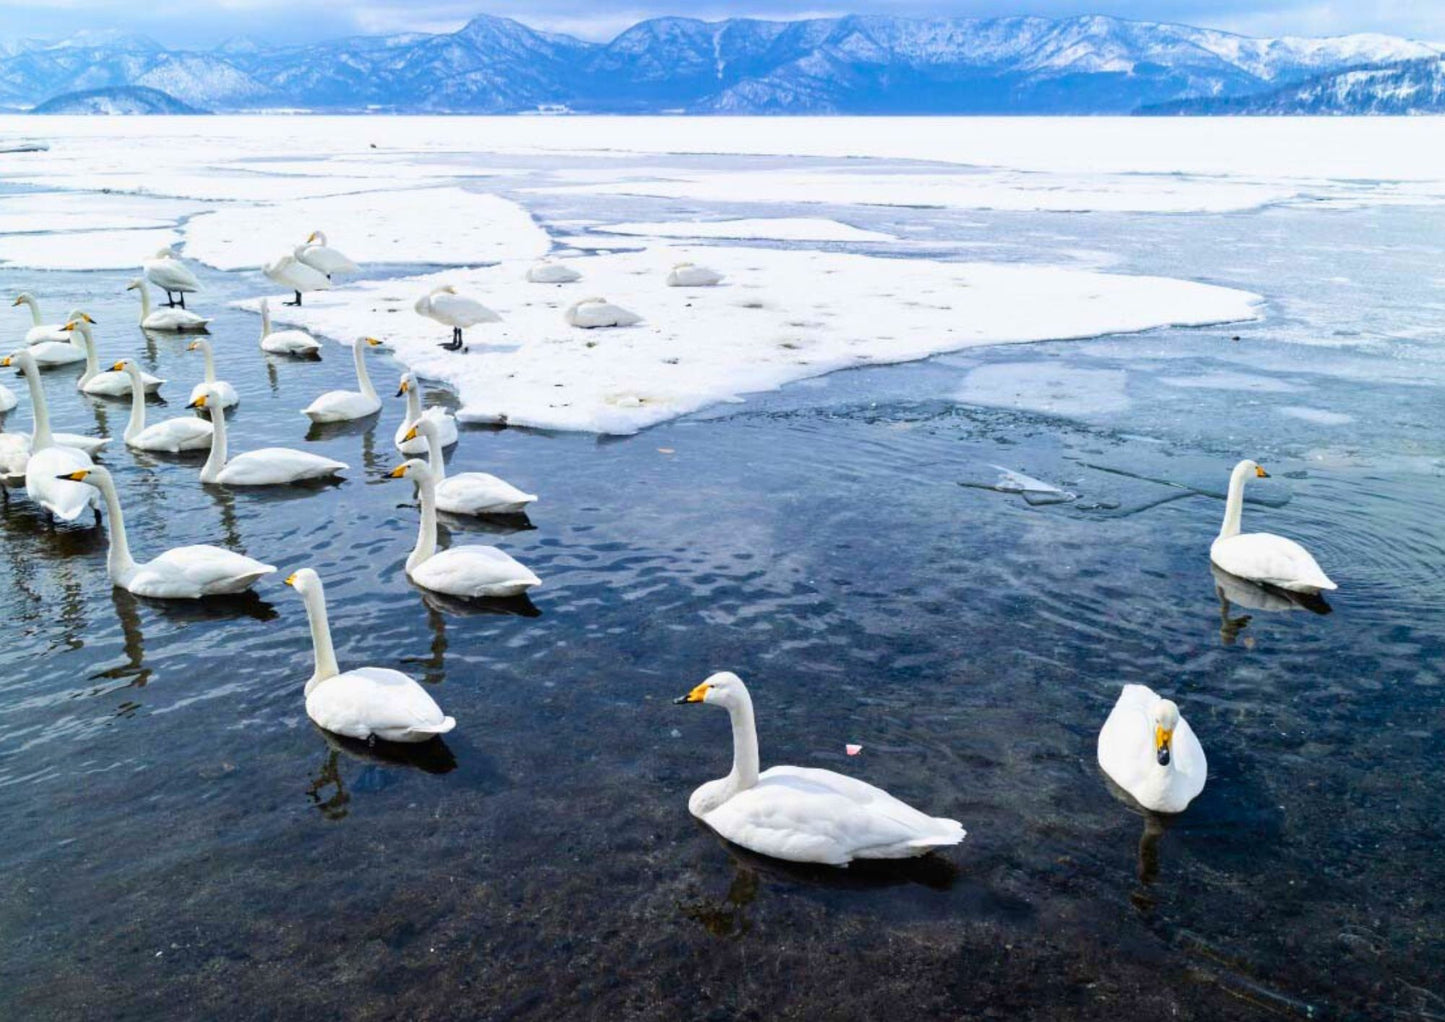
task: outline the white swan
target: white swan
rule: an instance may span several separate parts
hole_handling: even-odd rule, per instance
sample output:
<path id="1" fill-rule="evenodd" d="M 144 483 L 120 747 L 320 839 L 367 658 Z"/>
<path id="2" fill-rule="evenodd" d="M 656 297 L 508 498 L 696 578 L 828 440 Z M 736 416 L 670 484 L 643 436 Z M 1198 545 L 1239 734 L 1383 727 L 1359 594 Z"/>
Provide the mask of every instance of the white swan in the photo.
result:
<path id="1" fill-rule="evenodd" d="M 23 304 L 29 308 L 33 325 L 28 329 L 24 339 L 25 344 L 32 345 L 47 341 L 63 343 L 69 343 L 69 335 L 64 332 L 64 322 L 44 324 L 37 299 L 31 292 L 22 292 L 12 301 L 12 307 L 17 307 Z"/>
<path id="2" fill-rule="evenodd" d="M 230 408 L 239 404 L 239 396 L 234 387 L 226 381 L 217 379 L 213 350 L 209 340 L 199 338 L 188 345 L 187 350 L 192 351 L 200 350 L 204 355 L 205 373 L 204 380 L 193 387 L 188 400 L 193 401 L 204 394 L 208 388 L 217 394 L 217 402 L 224 408 Z"/>
<path id="3" fill-rule="evenodd" d="M 724 275 L 716 270 L 689 262 L 683 262 L 675 265 L 669 273 L 666 282 L 670 287 L 697 287 L 716 286 L 724 279 Z"/>
<path id="4" fill-rule="evenodd" d="M 370 347 L 379 346 L 382 342 L 369 336 L 357 340 L 352 346 L 359 391 L 336 390 L 323 393 L 301 412 L 317 424 L 349 421 L 364 418 L 380 411 L 382 403 L 369 377 L 365 362 L 365 351 Z"/>
<path id="5" fill-rule="evenodd" d="M 37 336 L 35 340 L 29 342 L 29 349 L 37 364 L 42 368 L 69 365 L 84 361 L 86 357 L 83 341 L 72 331 L 65 330 L 69 321 L 82 320 L 91 324 L 95 322 L 89 315 L 78 309 L 73 309 L 66 322 L 55 326 L 55 336 Z"/>
<path id="6" fill-rule="evenodd" d="M 260 303 L 260 311 L 262 319 L 260 341 L 260 346 L 263 351 L 274 354 L 309 357 L 319 354 L 321 344 L 304 330 L 294 329 L 272 331 L 268 299 L 263 298 Z"/>
<path id="7" fill-rule="evenodd" d="M 552 284 L 570 283 L 580 280 L 582 275 L 577 269 L 564 264 L 547 260 L 543 260 L 530 267 L 526 275 L 526 280 L 531 283 Z"/>
<path id="8" fill-rule="evenodd" d="M 26 466 L 32 452 L 56 444 L 81 450 L 87 454 L 94 454 L 109 442 L 108 438 L 52 432 L 42 382 L 30 348 L 23 348 L 0 360 L 0 368 L 18 367 L 24 376 L 30 391 L 34 427 L 31 434 L 13 433 L 0 433 L 0 485 L 9 488 L 24 485 Z"/>
<path id="9" fill-rule="evenodd" d="M 323 272 L 302 262 L 298 257 L 304 246 L 298 246 L 289 254 L 283 254 L 262 267 L 263 272 L 269 279 L 285 288 L 293 291 L 296 297 L 294 302 L 285 302 L 282 304 L 301 306 L 303 292 L 328 290 L 331 286 L 330 278 Z"/>
<path id="10" fill-rule="evenodd" d="M 1290 539 L 1267 533 L 1240 534 L 1245 480 L 1252 474 L 1260 478 L 1268 478 L 1268 473 L 1254 461 L 1246 459 L 1236 465 L 1230 477 L 1225 514 L 1220 533 L 1211 545 L 1210 558 L 1215 565 L 1235 576 L 1295 592 L 1312 593 L 1337 588 L 1306 549 Z"/>
<path id="11" fill-rule="evenodd" d="M 604 298 L 594 297 L 577 301 L 564 312 L 565 321 L 572 326 L 587 329 L 631 326 L 641 322 L 642 317 L 626 309 L 609 302 Z"/>
<path id="12" fill-rule="evenodd" d="M 395 444 L 403 454 L 420 455 L 428 452 L 427 439 L 418 436 L 407 440 L 407 435 L 422 418 L 428 419 L 435 425 L 440 443 L 444 448 L 458 443 L 459 435 L 455 417 L 436 405 L 422 410 L 420 388 L 413 374 L 409 372 L 402 375 L 396 396 L 406 396 L 408 409 L 406 417 L 395 433 Z"/>
<path id="13" fill-rule="evenodd" d="M 432 591 L 463 598 L 508 597 L 520 595 L 542 583 L 536 575 L 505 552 L 493 546 L 465 545 L 437 551 L 437 530 L 435 480 L 426 463 L 412 458 L 391 472 L 391 478 L 410 478 L 416 483 L 421 503 L 421 522 L 417 542 L 406 562 L 406 574 L 415 583 Z"/>
<path id="14" fill-rule="evenodd" d="M 16 437 L 19 442 L 7 442 L 5 454 L 6 485 L 13 485 L 13 469 L 19 466 L 28 497 L 52 516 L 67 521 L 75 521 L 88 507 L 94 509 L 99 523 L 98 499 L 94 490 L 61 478 L 65 474 L 94 467 L 90 454 L 76 447 L 59 445 L 49 426 L 48 411 L 38 373 L 28 349 L 21 349 L 0 362 L 0 366 L 20 365 L 30 386 L 35 424 L 35 432 L 28 445 L 15 434 L 4 434 L 4 438 Z M 23 467 L 16 465 L 10 458 L 23 452 Z"/>
<path id="15" fill-rule="evenodd" d="M 3 384 L 0 384 L 0 414 L 8 412 L 14 409 L 18 405 L 18 400 L 13 391 Z"/>
<path id="16" fill-rule="evenodd" d="M 328 246 L 327 238 L 324 232 L 318 230 L 312 232 L 304 245 L 297 250 L 296 255 L 299 261 L 312 268 L 319 271 L 329 278 L 336 274 L 351 274 L 358 273 L 360 269 L 352 260 L 339 251 Z"/>
<path id="17" fill-rule="evenodd" d="M 243 592 L 262 577 L 275 571 L 275 567 L 230 550 L 210 545 L 192 545 L 170 549 L 150 561 L 138 564 L 130 553 L 122 509 L 112 476 L 105 468 L 97 466 L 72 472 L 64 479 L 94 487 L 103 495 L 109 517 L 109 547 L 106 570 L 113 585 L 139 596 L 162 599 L 195 599 Z"/>
<path id="18" fill-rule="evenodd" d="M 779 859 L 844 866 L 854 859 L 891 859 L 911 857 L 963 841 L 966 831 L 956 820 L 928 816 L 875 786 L 828 770 L 778 765 L 760 773 L 758 747 L 752 702 L 746 686 L 733 672 L 715 673 L 675 702 L 716 704 L 726 708 L 732 721 L 734 753 L 732 770 L 726 777 L 703 784 L 689 798 L 689 811 L 725 839 L 750 850 Z"/>
<path id="19" fill-rule="evenodd" d="M 284 448 L 265 448 L 243 453 L 228 460 L 227 432 L 225 412 L 215 402 L 215 392 L 208 392 L 195 399 L 188 407 L 209 409 L 214 432 L 209 456 L 199 475 L 202 483 L 236 486 L 260 486 L 289 484 L 312 479 L 326 478 L 348 468 L 346 464 L 307 452 Z"/>
<path id="20" fill-rule="evenodd" d="M 185 308 L 185 294 L 197 292 L 202 288 L 194 273 L 177 259 L 171 247 L 164 247 L 158 251 L 152 259 L 143 261 L 144 277 L 149 281 L 166 292 L 168 306 L 173 307 L 178 304 L 174 296 L 178 294 L 180 308 Z"/>
<path id="21" fill-rule="evenodd" d="M 315 668 L 304 689 L 307 716 L 323 729 L 343 736 L 364 740 L 374 737 L 395 742 L 422 742 L 453 730 L 456 721 L 445 714 L 421 685 L 407 675 L 387 668 L 365 667 L 342 672 L 337 664 L 329 626 L 324 590 L 320 577 L 311 569 L 301 569 L 284 580 L 301 594 L 306 608 L 314 646 Z"/>
<path id="22" fill-rule="evenodd" d="M 77 389 L 94 396 L 126 397 L 130 393 L 130 381 L 125 373 L 112 370 L 102 372 L 95 342 L 89 321 L 83 318 L 70 321 L 66 326 L 67 331 L 79 334 L 85 351 L 86 369 L 78 379 L 76 385 Z M 166 381 L 147 373 L 141 373 L 146 394 L 156 394 Z"/>
<path id="23" fill-rule="evenodd" d="M 430 293 L 418 299 L 414 304 L 414 310 L 420 315 L 452 328 L 452 342 L 440 346 L 453 351 L 463 347 L 463 330 L 480 323 L 499 322 L 502 317 L 478 301 L 458 294 L 453 286 L 445 285 L 433 289 Z"/>
<path id="24" fill-rule="evenodd" d="M 414 440 L 419 436 L 426 440 L 428 449 L 428 465 L 434 484 L 437 510 L 459 515 L 512 514 L 521 512 L 538 499 L 536 495 L 523 492 L 511 484 L 489 473 L 469 472 L 447 476 L 440 435 L 434 422 L 424 417 L 406 434 L 405 440 Z"/>
<path id="25" fill-rule="evenodd" d="M 164 307 L 153 310 L 150 298 L 148 285 L 142 276 L 131 281 L 127 286 L 126 290 L 138 290 L 141 302 L 141 313 L 139 324 L 143 329 L 164 332 L 192 332 L 206 330 L 210 320 L 183 308 Z"/>
<path id="26" fill-rule="evenodd" d="M 1119 786 L 1145 808 L 1160 813 L 1181 813 L 1202 790 L 1207 779 L 1207 762 L 1200 743 L 1172 700 L 1163 699 L 1145 685 L 1126 684 L 1099 734 L 1097 752 L 1099 766 Z"/>
<path id="27" fill-rule="evenodd" d="M 142 377 L 138 367 L 132 360 L 123 360 L 113 365 L 113 370 L 124 373 L 129 379 L 132 396 L 132 410 L 123 438 L 126 445 L 135 449 L 176 453 L 210 448 L 213 436 L 213 425 L 197 417 L 180 417 L 168 419 L 146 426 L 146 403 Z"/>

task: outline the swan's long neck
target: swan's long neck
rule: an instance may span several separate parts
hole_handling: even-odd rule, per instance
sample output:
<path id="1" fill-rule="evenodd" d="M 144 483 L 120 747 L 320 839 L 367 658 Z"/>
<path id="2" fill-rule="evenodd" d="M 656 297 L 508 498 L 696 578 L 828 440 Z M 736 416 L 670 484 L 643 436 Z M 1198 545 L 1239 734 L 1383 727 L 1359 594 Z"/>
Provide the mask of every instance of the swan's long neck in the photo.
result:
<path id="1" fill-rule="evenodd" d="M 427 440 L 429 467 L 434 479 L 434 483 L 443 482 L 446 476 L 445 464 L 439 431 L 434 428 L 429 428 L 424 434 Z"/>
<path id="2" fill-rule="evenodd" d="M 32 326 L 38 326 L 42 324 L 41 314 L 39 308 L 38 303 L 31 295 L 22 295 L 19 299 L 29 308 L 32 318 Z"/>
<path id="3" fill-rule="evenodd" d="M 332 640 L 324 591 L 319 589 L 306 591 L 304 598 L 314 648 L 315 670 L 312 678 L 307 684 L 305 693 L 309 694 L 314 685 L 340 673 Z"/>
<path id="4" fill-rule="evenodd" d="M 733 768 L 727 779 L 731 792 L 736 793 L 750 788 L 757 783 L 759 771 L 759 753 L 753 708 L 749 694 L 744 692 L 740 703 L 728 705 L 733 732 L 734 756 Z"/>
<path id="5" fill-rule="evenodd" d="M 368 346 L 367 341 L 357 341 L 353 346 L 355 367 L 359 388 L 362 394 L 372 399 L 379 399 L 369 376 L 365 361 L 365 350 Z"/>
<path id="6" fill-rule="evenodd" d="M 1243 464 L 1236 467 L 1230 477 L 1225 512 L 1219 538 L 1228 538 L 1238 535 L 1241 530 L 1242 508 L 1244 486 L 1249 472 L 1249 466 Z"/>
<path id="7" fill-rule="evenodd" d="M 141 306 L 141 322 L 143 323 L 151 315 L 152 309 L 148 286 L 144 282 L 137 288 L 140 294 Z"/>
<path id="8" fill-rule="evenodd" d="M 143 382 L 138 370 L 132 366 L 127 369 L 130 380 L 132 392 L 132 401 L 130 417 L 123 438 L 128 442 L 146 428 L 145 394 Z"/>
<path id="9" fill-rule="evenodd" d="M 421 519 L 417 542 L 406 564 L 408 571 L 415 569 L 435 554 L 437 543 L 437 521 L 435 491 L 435 481 L 428 476 L 418 478 L 418 489 L 421 505 Z"/>
<path id="10" fill-rule="evenodd" d="M 204 483 L 214 483 L 228 461 L 228 452 L 226 418 L 221 402 L 217 400 L 214 404 L 208 403 L 213 430 L 212 441 L 209 455 L 200 472 L 200 481 Z"/>
<path id="11" fill-rule="evenodd" d="M 32 361 L 28 361 L 21 367 L 30 392 L 34 422 L 31 446 L 32 454 L 54 444 L 46 400 L 39 372 Z"/>
<path id="12" fill-rule="evenodd" d="M 213 350 L 209 342 L 203 341 L 199 343 L 203 354 L 205 367 L 205 374 L 204 379 L 207 384 L 213 384 L 217 382 L 215 364 Z"/>
<path id="13" fill-rule="evenodd" d="M 261 314 L 261 334 L 262 340 L 271 333 L 271 322 L 268 303 L 263 301 L 260 308 Z"/>
<path id="14" fill-rule="evenodd" d="M 85 351 L 86 361 L 86 369 L 76 386 L 82 387 L 96 377 L 100 371 L 97 351 L 91 331 L 88 324 L 81 322 L 74 329 L 81 339 L 81 345 Z"/>
<path id="15" fill-rule="evenodd" d="M 419 421 L 422 415 L 422 410 L 419 386 L 414 379 L 406 390 L 407 409 L 407 419 L 414 424 Z"/>
<path id="16" fill-rule="evenodd" d="M 123 513 L 113 479 L 107 471 L 99 470 L 93 474 L 106 503 L 109 520 L 109 549 L 107 565 L 108 573 L 112 581 L 118 583 L 120 577 L 137 567 L 130 552 Z"/>

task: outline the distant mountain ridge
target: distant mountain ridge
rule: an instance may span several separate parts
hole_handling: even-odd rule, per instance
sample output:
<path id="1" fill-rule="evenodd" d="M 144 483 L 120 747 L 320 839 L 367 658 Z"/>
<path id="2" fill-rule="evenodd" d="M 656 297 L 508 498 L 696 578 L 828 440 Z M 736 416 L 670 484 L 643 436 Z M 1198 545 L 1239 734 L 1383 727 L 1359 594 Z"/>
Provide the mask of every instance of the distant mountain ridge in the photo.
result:
<path id="1" fill-rule="evenodd" d="M 536 30 L 514 20 L 481 15 L 454 33 L 356 37 L 300 46 L 279 46 L 241 37 L 205 52 L 168 49 L 149 37 L 116 32 L 82 33 L 55 44 L 25 41 L 0 44 L 0 105 L 24 110 L 63 92 L 128 86 L 158 89 L 189 105 L 216 110 L 303 109 L 334 111 L 513 113 L 551 107 L 603 113 L 1044 113 L 1067 114 L 1126 113 L 1175 101 L 1246 97 L 1343 70 L 1439 57 L 1431 45 L 1386 35 L 1257 39 L 1206 29 L 1103 17 L 944 19 L 848 16 L 786 22 L 738 19 L 716 22 L 670 17 L 643 21 L 603 44 Z"/>
<path id="2" fill-rule="evenodd" d="M 1320 75 L 1264 93 L 1240 97 L 1186 99 L 1140 109 L 1140 114 L 1239 115 L 1388 115 L 1445 113 L 1445 60 L 1439 57 L 1374 67 L 1360 67 Z"/>
<path id="3" fill-rule="evenodd" d="M 121 86 L 112 88 L 85 90 L 61 94 L 35 107 L 31 112 L 39 115 L 76 114 L 101 115 L 193 115 L 207 112 L 181 102 L 163 91 L 139 86 Z"/>

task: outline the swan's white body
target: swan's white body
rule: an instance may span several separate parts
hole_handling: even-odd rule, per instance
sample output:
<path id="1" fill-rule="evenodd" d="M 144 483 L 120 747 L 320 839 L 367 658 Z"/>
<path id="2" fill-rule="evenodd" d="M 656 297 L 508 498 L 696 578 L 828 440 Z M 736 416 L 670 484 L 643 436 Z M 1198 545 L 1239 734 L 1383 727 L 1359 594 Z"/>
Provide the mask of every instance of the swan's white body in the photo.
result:
<path id="1" fill-rule="evenodd" d="M 139 323 L 143 329 L 164 332 L 193 332 L 206 330 L 210 320 L 186 309 L 166 307 L 156 309 L 152 308 L 148 287 L 144 278 L 136 278 L 127 286 L 127 290 L 138 290 L 141 302 L 141 315 Z"/>
<path id="2" fill-rule="evenodd" d="M 573 267 L 560 263 L 545 260 L 535 264 L 527 270 L 526 278 L 528 282 L 544 284 L 559 284 L 575 282 L 581 279 L 581 273 Z"/>
<path id="3" fill-rule="evenodd" d="M 301 261 L 299 255 L 304 246 L 297 246 L 293 253 L 282 255 L 262 267 L 264 275 L 282 287 L 293 291 L 299 295 L 305 292 L 328 290 L 331 286 L 331 280 L 325 273 Z"/>
<path id="4" fill-rule="evenodd" d="M 55 517 L 70 522 L 77 520 L 87 509 L 99 509 L 99 500 L 94 488 L 61 477 L 78 472 L 96 468 L 89 455 L 75 448 L 52 445 L 31 452 L 25 467 L 25 487 L 29 498 Z"/>
<path id="5" fill-rule="evenodd" d="M 32 296 L 27 293 L 18 296 L 15 304 L 25 303 L 29 305 L 33 319 L 38 324 L 26 333 L 26 342 L 37 365 L 43 368 L 75 364 L 86 359 L 84 346 L 74 332 L 66 329 L 68 323 L 79 319 L 94 322 L 87 314 L 78 309 L 72 310 L 66 322 L 58 324 L 39 324 L 38 306 Z"/>
<path id="6" fill-rule="evenodd" d="M 717 286 L 724 278 L 723 274 L 708 267 L 687 262 L 674 265 L 667 278 L 667 285 L 673 287 L 698 287 Z"/>
<path id="7" fill-rule="evenodd" d="M 727 840 L 761 854 L 784 860 L 845 866 L 854 859 L 894 859 L 911 857 L 963 841 L 966 832 L 956 820 L 928 816 L 873 785 L 828 770 L 780 765 L 761 772 L 752 701 L 743 681 L 729 671 L 713 675 L 677 702 L 705 702 L 724 706 L 731 718 L 734 743 L 733 770 L 725 777 L 699 786 L 689 800 L 689 811 Z"/>
<path id="8" fill-rule="evenodd" d="M 444 713 L 422 686 L 405 674 L 385 668 L 367 667 L 341 672 L 337 663 L 329 625 L 323 585 L 312 569 L 302 569 L 285 580 L 302 595 L 307 611 L 315 655 L 315 670 L 305 686 L 305 703 L 308 716 L 323 729 L 347 737 L 364 740 L 374 737 L 389 741 L 416 743 L 453 730 L 456 721 Z"/>
<path id="9" fill-rule="evenodd" d="M 392 478 L 411 478 L 416 483 L 421 503 L 421 522 L 417 542 L 406 563 L 407 576 L 417 584 L 432 591 L 466 599 L 481 598 L 502 598 L 520 595 L 540 584 L 540 578 L 505 552 L 493 546 L 467 545 L 437 551 L 437 530 L 435 480 L 424 462 L 412 458 L 392 472 Z"/>
<path id="10" fill-rule="evenodd" d="M 457 294 L 453 286 L 447 285 L 435 289 L 415 302 L 414 309 L 419 315 L 450 327 L 464 329 L 481 323 L 501 321 L 501 317 L 494 311 L 475 299 Z"/>
<path id="11" fill-rule="evenodd" d="M 229 486 L 257 486 L 282 485 L 332 476 L 348 468 L 346 464 L 307 452 L 284 448 L 266 448 L 244 453 L 228 460 L 227 431 L 224 409 L 212 406 L 212 394 L 205 394 L 192 405 L 210 409 L 214 433 L 209 456 L 200 473 L 200 482 Z"/>
<path id="12" fill-rule="evenodd" d="M 296 257 L 300 262 L 329 278 L 337 274 L 351 274 L 358 273 L 360 269 L 353 261 L 339 251 L 328 246 L 326 235 L 320 231 L 314 231 L 308 238 L 306 243 L 295 251 Z"/>
<path id="13" fill-rule="evenodd" d="M 378 346 L 381 342 L 371 338 L 359 338 L 352 347 L 359 391 L 348 391 L 340 390 L 323 393 L 303 410 L 303 414 L 316 423 L 330 423 L 348 421 L 364 418 L 380 411 L 382 402 L 371 381 L 365 363 L 365 352 L 369 347 Z"/>
<path id="14" fill-rule="evenodd" d="M 139 596 L 163 599 L 195 599 L 243 592 L 258 580 L 277 569 L 272 566 L 223 548 L 209 545 L 194 545 L 170 549 L 150 561 L 138 564 L 130 553 L 123 514 L 113 479 L 107 469 L 95 467 L 75 473 L 75 481 L 95 488 L 103 495 L 109 517 L 109 548 L 106 568 L 113 585 Z"/>
<path id="15" fill-rule="evenodd" d="M 136 449 L 174 453 L 206 449 L 210 447 L 213 435 L 213 424 L 194 417 L 178 417 L 147 425 L 145 396 L 140 371 L 133 361 L 126 360 L 115 367 L 129 378 L 132 390 L 132 408 L 130 418 L 123 436 L 126 445 Z"/>
<path id="16" fill-rule="evenodd" d="M 12 307 L 26 305 L 31 313 L 32 325 L 27 331 L 24 340 L 25 345 L 33 345 L 45 342 L 70 344 L 70 335 L 64 331 L 65 323 L 44 323 L 39 308 L 38 302 L 32 293 L 24 292 L 17 296 L 12 303 Z"/>
<path id="17" fill-rule="evenodd" d="M 418 455 L 428 453 L 428 439 L 419 435 L 409 440 L 405 438 L 423 418 L 433 423 L 442 448 L 458 443 L 459 434 L 455 418 L 443 409 L 435 406 L 422 410 L 420 388 L 413 374 L 407 372 L 401 378 L 398 394 L 406 397 L 408 409 L 406 417 L 395 433 L 395 444 L 403 454 Z"/>
<path id="18" fill-rule="evenodd" d="M 186 350 L 200 350 L 204 355 L 205 372 L 204 379 L 193 388 L 189 396 L 189 401 L 193 402 L 209 390 L 213 392 L 222 408 L 231 408 L 239 404 L 239 395 L 233 386 L 226 381 L 217 379 L 213 350 L 209 341 L 203 338 L 193 341 Z"/>
<path id="19" fill-rule="evenodd" d="M 1144 685 L 1126 684 L 1099 734 L 1097 752 L 1099 765 L 1112 780 L 1145 808 L 1160 813 L 1180 813 L 1203 790 L 1207 777 L 1207 761 L 1199 741 L 1172 701 L 1162 699 L 1153 691 Z"/>
<path id="20" fill-rule="evenodd" d="M 538 499 L 536 495 L 527 493 L 490 473 L 470 472 L 447 476 L 440 435 L 434 423 L 424 416 L 415 426 L 416 434 L 427 441 L 428 467 L 433 478 L 436 506 L 439 511 L 462 515 L 512 514 L 521 512 Z"/>
<path id="21" fill-rule="evenodd" d="M 14 392 L 4 385 L 0 383 L 0 415 L 14 409 L 18 405 L 18 400 Z"/>
<path id="22" fill-rule="evenodd" d="M 1231 474 L 1224 518 L 1220 533 L 1211 545 L 1210 556 L 1215 565 L 1237 577 L 1300 593 L 1316 593 L 1337 588 L 1306 549 L 1292 540 L 1268 533 L 1240 533 L 1244 483 L 1250 474 L 1266 475 L 1256 463 L 1247 459 L 1238 463 Z"/>
<path id="23" fill-rule="evenodd" d="M 566 322 L 572 326 L 587 329 L 631 326 L 641 322 L 642 317 L 626 309 L 609 302 L 605 298 L 596 297 L 577 301 L 567 309 L 564 315 Z"/>
<path id="24" fill-rule="evenodd" d="M 67 328 L 80 336 L 85 351 L 86 369 L 77 381 L 77 389 L 94 396 L 125 397 L 129 395 L 131 384 L 127 373 L 111 370 L 102 372 L 94 339 L 89 322 L 83 318 L 67 324 Z M 166 381 L 142 371 L 141 377 L 146 394 L 155 394 Z"/>
<path id="25" fill-rule="evenodd" d="M 0 361 L 0 367 L 18 366 L 25 378 L 30 391 L 34 426 L 31 434 L 9 433 L 0 434 L 0 483 L 7 487 L 17 487 L 25 484 L 27 465 L 33 451 L 56 445 L 79 450 L 88 455 L 96 453 L 109 442 L 108 438 L 52 432 L 42 382 L 30 348 L 23 348 Z"/>
<path id="26" fill-rule="evenodd" d="M 312 356 L 318 354 L 321 346 L 317 340 L 303 330 L 295 329 L 272 331 L 268 300 L 263 298 L 260 304 L 262 320 L 260 346 L 262 350 L 272 354 L 299 356 Z"/>
<path id="27" fill-rule="evenodd" d="M 143 261 L 144 278 L 169 293 L 194 293 L 200 290 L 200 284 L 194 273 L 176 258 L 172 249 L 168 247 L 159 250 L 152 259 Z"/>

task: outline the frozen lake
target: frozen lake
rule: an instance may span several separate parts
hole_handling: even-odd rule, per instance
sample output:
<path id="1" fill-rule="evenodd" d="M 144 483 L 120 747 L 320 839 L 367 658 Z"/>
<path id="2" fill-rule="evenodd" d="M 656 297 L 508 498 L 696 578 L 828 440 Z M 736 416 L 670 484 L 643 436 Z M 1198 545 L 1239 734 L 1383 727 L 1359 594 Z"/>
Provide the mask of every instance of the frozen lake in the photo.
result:
<path id="1" fill-rule="evenodd" d="M 312 565 L 327 579 L 341 662 L 396 667 L 424 681 L 459 725 L 441 747 L 401 762 L 326 738 L 302 711 L 311 646 L 300 601 L 273 578 L 251 600 L 180 609 L 111 591 L 102 529 L 50 528 L 18 494 L 0 513 L 0 618 L 9 623 L 0 702 L 0 862 L 12 880 L 0 895 L 0 1016 L 194 1017 L 873 1018 L 904 1006 L 916 1017 L 1431 1017 L 1445 1013 L 1441 771 L 1445 476 L 1445 174 L 1438 121 L 355 119 L 274 118 L 0 119 L 0 136 L 45 139 L 49 152 L 0 155 L 0 295 L 33 290 L 51 319 L 78 305 L 95 316 L 103 361 L 133 356 L 162 378 L 173 415 L 201 371 L 182 340 L 141 334 L 126 283 L 158 244 L 179 242 L 201 278 L 221 375 L 241 390 L 232 447 L 304 446 L 352 465 L 341 485 L 276 494 L 201 488 L 194 458 L 137 457 L 118 442 L 129 404 L 77 395 L 65 368 L 45 374 L 57 428 L 117 435 L 109 454 L 137 548 L 223 541 L 284 569 Z M 316 364 L 262 356 L 253 300 L 276 291 L 252 266 L 317 228 L 364 265 L 360 278 L 285 314 L 335 341 L 375 333 L 469 419 L 450 467 L 491 471 L 543 497 L 528 520 L 449 523 L 451 541 L 501 544 L 545 579 L 531 601 L 465 609 L 426 601 L 401 570 L 416 528 L 409 487 L 382 480 L 395 454 L 397 360 L 372 363 L 386 406 L 377 422 L 309 433 L 298 408 L 352 378 L 349 351 L 330 342 Z M 670 702 L 716 668 L 741 673 L 757 703 L 764 761 L 844 769 L 969 829 L 965 843 L 915 870 L 789 870 L 724 845 L 687 816 L 687 795 L 729 762 L 722 715 Z M 1097 731 L 1124 682 L 1144 682 L 1177 699 L 1210 757 L 1210 786 L 1179 819 L 1146 819 L 1113 797 L 1093 756 Z M 1218 584 L 1207 562 L 1230 466 L 1247 455 L 1273 474 L 1249 488 L 1245 524 L 1300 539 L 1340 584 L 1328 614 L 1266 606 Z M 457 355 L 408 306 L 433 283 L 455 281 L 505 315 Z M 569 301 L 600 292 L 644 316 L 639 327 L 579 336 L 560 322 Z M 682 257 L 725 270 L 720 289 L 664 289 L 660 277 Z M 524 284 L 522 273 L 545 253 L 584 273 L 567 290 Z M 20 396 L 3 429 L 29 429 L 29 397 Z M 1018 494 L 1019 474 L 1050 488 Z M 28 322 L 10 311 L 11 345 Z"/>

